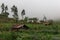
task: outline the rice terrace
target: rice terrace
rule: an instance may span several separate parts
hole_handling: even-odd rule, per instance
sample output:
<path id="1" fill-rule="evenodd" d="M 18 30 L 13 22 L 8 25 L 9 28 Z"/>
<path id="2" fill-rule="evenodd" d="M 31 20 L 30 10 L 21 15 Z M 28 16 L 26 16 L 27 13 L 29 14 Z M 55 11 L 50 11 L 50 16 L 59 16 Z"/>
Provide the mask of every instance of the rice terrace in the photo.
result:
<path id="1" fill-rule="evenodd" d="M 49 8 L 48 7 L 46 9 L 44 9 L 45 7 L 43 8 L 44 9 L 44 11 L 40 12 L 41 10 L 40 11 L 39 10 L 37 11 L 37 9 L 39 9 L 38 7 L 38 5 L 37 5 L 37 8 L 35 8 L 36 6 L 35 6 L 36 4 L 40 3 L 35 0 L 34 2 L 33 1 L 31 1 L 32 4 L 31 5 L 29 4 L 26 5 L 26 3 L 30 3 L 30 1 L 27 0 L 25 1 L 28 1 L 28 2 L 26 2 L 24 1 L 25 4 L 25 6 L 22 6 L 23 4 L 21 4 L 21 8 L 20 8 L 20 5 L 18 9 L 18 6 L 15 6 L 20 4 L 17 4 L 17 3 L 20 3 L 20 2 L 15 0 L 12 2 L 12 0 L 11 0 L 11 3 L 10 3 L 10 1 L 6 0 L 4 1 L 1 0 L 2 3 L 0 4 L 0 9 L 1 11 L 0 11 L 0 40 L 60 40 L 60 20 L 59 19 L 57 19 L 56 20 L 53 18 L 54 17 L 54 15 L 53 16 L 49 14 L 51 16 L 51 19 L 48 18 L 49 16 L 47 16 L 45 15 L 46 13 L 45 12 L 46 12 L 46 9 L 48 10 L 50 7 Z M 43 14 L 43 17 L 40 16 L 38 17 L 39 14 L 38 14 L 40 12 L 40 13 L 45 13 L 45 14 Z M 28 11 L 29 10 L 28 7 L 30 7 L 31 6 L 31 11 Z M 31 15 L 29 13 L 31 12 L 31 13 L 34 13 L 35 12 L 36 14 L 33 15 L 33 14 L 31 14 Z M 8 3 L 10 3 L 9 5 L 12 5 L 11 7 L 10 6 L 8 6 Z M 27 14 L 30 15 L 31 17 L 30 17 L 26 15 Z M 35 1 L 37 2 L 35 5 L 33 3 L 35 3 Z M 21 9 L 22 8 L 22 10 L 19 11 L 19 8 Z M 53 11 L 52 15 L 56 11 Z M 48 4 L 44 3 L 45 6 Z M 33 12 L 33 9 L 36 9 L 36 10 L 34 10 L 34 12 Z M 42 5 L 40 4 L 41 6 L 40 7 L 42 7 L 43 4 Z M 35 17 L 32 16 L 37 15 Z M 53 10 L 52 8 L 50 11 Z M 41 2 L 44 2 L 40 0 Z M 16 5 L 14 5 L 14 2 Z M 30 5 L 30 6 L 27 6 L 27 5 Z M 32 7 L 32 6 L 35 6 L 35 7 Z M 20 16 L 21 16 L 21 19 L 20 19 Z M 50 12 L 48 11 L 47 13 Z M 7 2 L 6 4 L 5 2 Z M 17 3 L 15 3 L 16 1 Z M 13 16 L 11 17 L 11 15 Z M 50 5 L 51 6 L 52 4 Z M 42 8 L 39 8 L 42 9 Z M 21 0 L 21 1 L 23 1 Z M 13 3 L 11 4 L 11 3 Z M 9 11 L 9 10 L 11 10 Z M 28 13 L 28 12 L 30 12 Z M 10 17 L 9 16 L 10 15 Z M 22 2 L 21 2 L 22 3 Z M 53 2 L 54 3 L 54 2 Z M 49 3 L 48 3 L 49 4 Z M 22 7 L 23 7 L 23 8 Z M 55 10 L 55 9 L 54 9 Z M 57 10 L 56 10 L 57 11 Z M 31 11 L 32 11 L 32 12 Z M 35 11 L 36 11 L 36 12 Z M 38 11 L 39 11 L 39 12 Z M 45 11 L 45 12 L 44 11 Z M 60 12 L 60 11 L 59 12 Z M 57 15 L 56 15 L 57 16 Z M 40 19 L 41 18 L 41 19 Z M 53 19 L 52 18 L 53 18 Z"/>

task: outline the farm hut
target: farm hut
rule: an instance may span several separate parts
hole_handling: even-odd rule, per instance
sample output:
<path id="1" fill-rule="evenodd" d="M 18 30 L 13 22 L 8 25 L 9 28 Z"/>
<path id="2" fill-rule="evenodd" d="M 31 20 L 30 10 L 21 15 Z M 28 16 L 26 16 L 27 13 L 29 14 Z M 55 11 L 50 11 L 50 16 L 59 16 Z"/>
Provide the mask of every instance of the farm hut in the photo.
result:
<path id="1" fill-rule="evenodd" d="M 13 25 L 12 28 L 12 32 L 14 30 L 18 31 L 20 29 L 29 29 L 29 27 L 23 24 L 18 25 L 20 24 L 16 25 Z"/>

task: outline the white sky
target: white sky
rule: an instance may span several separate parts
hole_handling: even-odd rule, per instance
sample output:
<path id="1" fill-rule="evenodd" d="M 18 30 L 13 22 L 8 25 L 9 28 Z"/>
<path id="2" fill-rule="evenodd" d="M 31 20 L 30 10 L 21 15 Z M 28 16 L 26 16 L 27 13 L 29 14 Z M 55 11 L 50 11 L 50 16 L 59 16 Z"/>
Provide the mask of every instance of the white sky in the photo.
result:
<path id="1" fill-rule="evenodd" d="M 24 8 L 26 12 L 26 15 L 24 16 L 32 17 L 36 17 L 40 19 L 44 18 L 43 17 L 44 14 L 47 18 L 48 19 L 60 19 L 60 0 L 0 0 L 0 7 L 1 5 L 3 3 L 5 3 L 5 5 L 8 5 L 9 9 L 9 13 L 10 13 L 9 17 L 12 17 L 13 13 L 11 13 L 11 9 L 10 8 L 14 5 L 16 5 L 18 7 L 18 11 L 19 19 L 21 19 L 21 12 Z M 0 8 L 0 12 L 1 12 L 1 8 Z"/>

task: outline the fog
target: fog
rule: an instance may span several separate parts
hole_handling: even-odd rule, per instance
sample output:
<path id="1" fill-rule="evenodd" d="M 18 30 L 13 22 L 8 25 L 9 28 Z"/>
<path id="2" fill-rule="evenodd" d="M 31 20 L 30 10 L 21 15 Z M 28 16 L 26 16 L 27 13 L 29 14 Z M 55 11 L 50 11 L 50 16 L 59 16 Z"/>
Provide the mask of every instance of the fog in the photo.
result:
<path id="1" fill-rule="evenodd" d="M 36 17 L 40 19 L 41 19 L 45 16 L 44 15 L 48 18 L 46 19 L 54 19 L 52 20 L 60 19 L 60 0 L 0 0 L 0 7 L 1 5 L 3 2 L 6 6 L 7 4 L 9 9 L 8 12 L 10 13 L 9 17 L 12 17 L 13 13 L 11 11 L 11 7 L 14 5 L 16 5 L 18 9 L 19 20 L 20 18 L 21 20 L 21 12 L 24 8 L 25 10 L 26 15 L 24 15 L 30 18 L 32 17 Z M 0 8 L 0 12 L 1 12 L 1 8 Z"/>

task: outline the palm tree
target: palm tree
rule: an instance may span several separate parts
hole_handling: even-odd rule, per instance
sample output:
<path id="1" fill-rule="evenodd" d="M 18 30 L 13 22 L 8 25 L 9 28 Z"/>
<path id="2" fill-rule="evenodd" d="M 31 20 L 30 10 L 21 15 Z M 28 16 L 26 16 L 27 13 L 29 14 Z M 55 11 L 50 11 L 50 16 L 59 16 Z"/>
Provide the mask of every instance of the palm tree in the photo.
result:
<path id="1" fill-rule="evenodd" d="M 1 6 L 2 12 L 0 13 L 3 13 L 5 8 L 5 6 L 3 2 Z"/>
<path id="2" fill-rule="evenodd" d="M 17 24 L 18 20 L 18 13 L 17 15 L 18 11 L 17 8 L 14 4 L 11 9 L 13 11 L 11 12 L 15 12 L 14 13 L 13 17 L 15 18 Z"/>
<path id="3" fill-rule="evenodd" d="M 21 13 L 22 19 L 23 21 L 23 17 L 25 14 L 25 10 L 23 9 Z"/>

